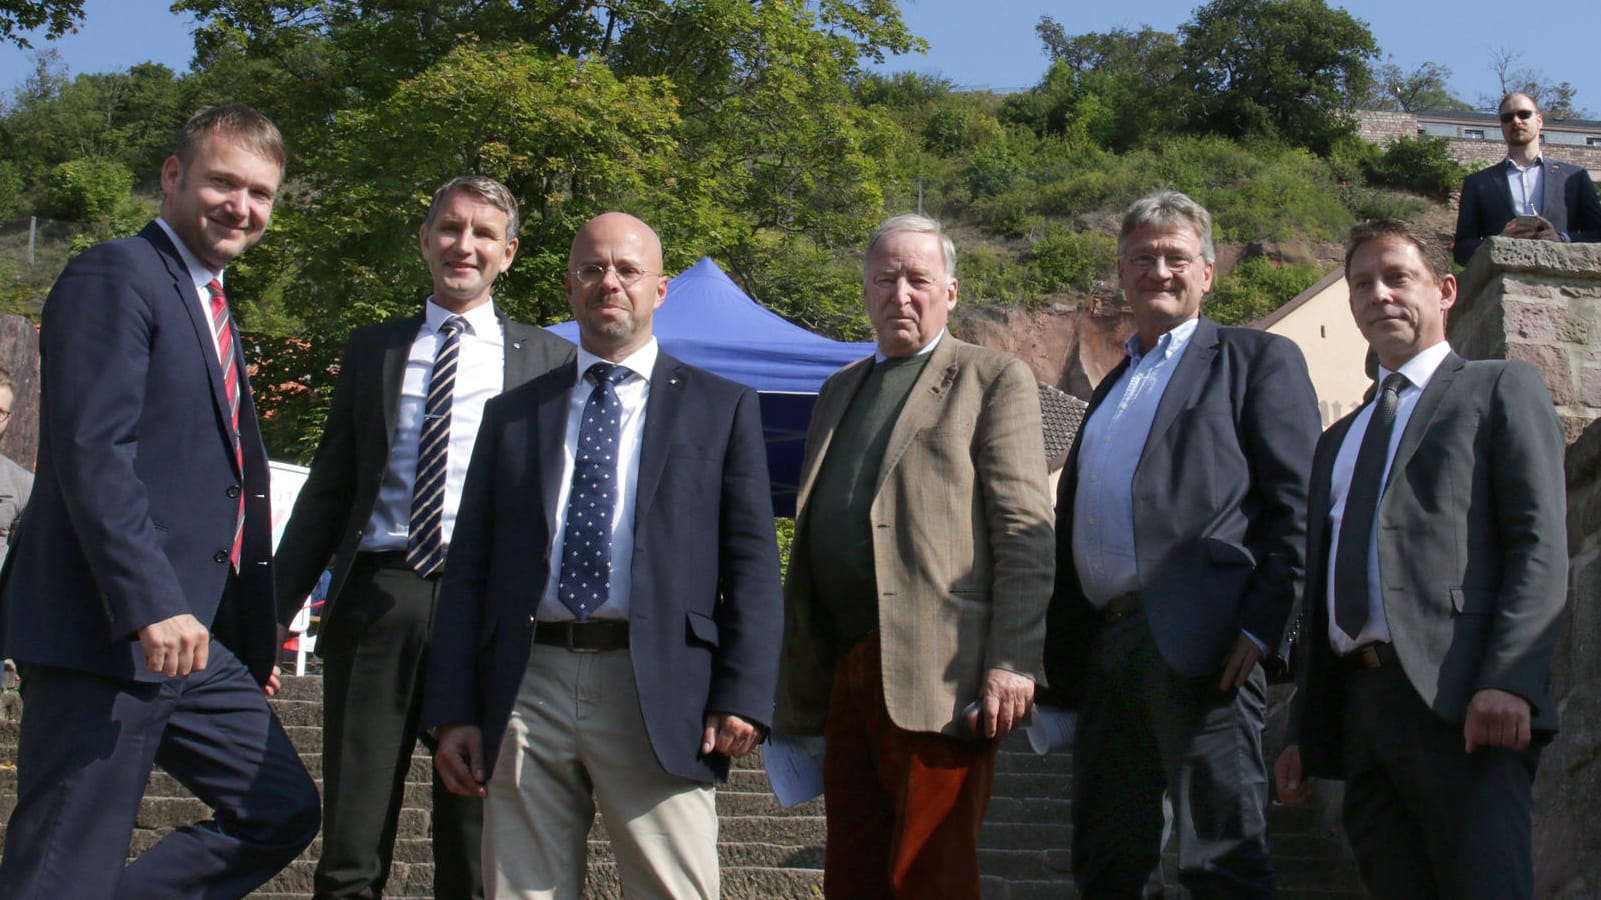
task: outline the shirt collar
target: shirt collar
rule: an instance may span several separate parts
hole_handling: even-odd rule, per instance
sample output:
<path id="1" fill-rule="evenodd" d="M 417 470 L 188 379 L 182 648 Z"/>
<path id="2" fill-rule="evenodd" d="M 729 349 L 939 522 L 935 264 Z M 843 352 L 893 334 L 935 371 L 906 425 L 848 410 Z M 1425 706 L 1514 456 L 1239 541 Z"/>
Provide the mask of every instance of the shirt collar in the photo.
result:
<path id="1" fill-rule="evenodd" d="M 913 358 L 931 353 L 944 337 L 947 330 L 943 329 L 938 334 L 923 347 L 910 356 L 905 358 Z M 875 362 L 883 362 L 889 358 L 880 350 L 875 351 Z"/>
<path id="2" fill-rule="evenodd" d="M 488 334 L 499 328 L 499 322 L 495 309 L 493 299 L 464 313 L 457 314 L 447 310 L 430 297 L 425 303 L 425 325 L 429 333 L 436 333 L 447 319 L 458 315 L 467 322 L 466 333 L 475 335 Z"/>
<path id="3" fill-rule="evenodd" d="M 224 276 L 221 271 L 213 272 L 200 262 L 168 223 L 158 216 L 155 222 L 165 233 L 177 249 L 196 288 L 204 294 L 206 287 L 212 280 L 216 280 L 221 284 Z"/>
<path id="4" fill-rule="evenodd" d="M 1521 173 L 1536 169 L 1542 168 L 1544 163 L 1542 154 L 1535 157 L 1527 167 L 1519 166 L 1509 154 L 1504 158 L 1504 164 Z"/>
<path id="5" fill-rule="evenodd" d="M 1448 342 L 1442 341 L 1419 352 L 1406 362 L 1396 371 L 1405 376 L 1409 384 L 1420 389 L 1424 388 L 1447 356 L 1452 352 Z M 1381 365 L 1379 369 L 1379 384 L 1393 372 Z"/>
<path id="6" fill-rule="evenodd" d="M 1194 334 L 1198 327 L 1199 317 L 1195 317 L 1169 330 L 1160 337 L 1151 352 L 1157 353 L 1162 359 L 1170 358 L 1182 351 Z M 1146 354 L 1141 348 L 1140 337 L 1137 331 L 1125 341 L 1125 349 L 1130 359 L 1130 367 L 1137 366 Z"/>
<path id="7" fill-rule="evenodd" d="M 659 354 L 659 343 L 653 336 L 646 344 L 617 363 L 629 369 L 632 373 L 649 382 Z M 592 353 L 580 345 L 577 351 L 576 364 L 580 381 L 594 363 L 613 363 Z"/>

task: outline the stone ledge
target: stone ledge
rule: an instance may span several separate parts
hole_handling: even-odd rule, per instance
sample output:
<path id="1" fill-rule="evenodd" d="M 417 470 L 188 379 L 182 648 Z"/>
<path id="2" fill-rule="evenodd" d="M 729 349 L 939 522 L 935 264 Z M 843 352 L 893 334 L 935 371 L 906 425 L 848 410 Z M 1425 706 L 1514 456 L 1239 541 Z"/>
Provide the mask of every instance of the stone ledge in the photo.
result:
<path id="1" fill-rule="evenodd" d="M 1496 237 L 1490 237 L 1484 242 L 1458 278 L 1461 299 L 1476 298 L 1492 277 L 1509 272 L 1536 272 L 1578 280 L 1601 280 L 1601 244 L 1577 244 Z"/>

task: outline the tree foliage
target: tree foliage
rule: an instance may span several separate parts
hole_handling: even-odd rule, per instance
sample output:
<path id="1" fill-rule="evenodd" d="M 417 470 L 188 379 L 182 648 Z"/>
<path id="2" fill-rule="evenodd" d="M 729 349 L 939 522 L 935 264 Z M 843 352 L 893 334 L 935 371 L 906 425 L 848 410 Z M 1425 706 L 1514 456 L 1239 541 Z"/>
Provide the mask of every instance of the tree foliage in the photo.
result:
<path id="1" fill-rule="evenodd" d="M 32 46 L 25 33 L 43 27 L 46 39 L 54 39 L 76 30 L 83 17 L 83 0 L 0 0 L 0 43 L 8 42 L 25 49 Z"/>
<path id="2" fill-rule="evenodd" d="M 1345 114 L 1367 91 L 1370 78 L 1369 61 L 1378 56 L 1378 47 L 1366 24 L 1340 9 L 1332 9 L 1321 0 L 1214 0 L 1196 10 L 1193 19 L 1181 26 L 1180 76 L 1189 92 L 1188 121 L 1207 132 L 1236 137 L 1267 136 L 1323 151 L 1351 128 Z"/>
<path id="3" fill-rule="evenodd" d="M 1577 103 L 1577 89 L 1569 82 L 1550 82 L 1544 74 L 1530 67 L 1522 65 L 1521 53 L 1502 46 L 1491 52 L 1490 69 L 1497 77 L 1501 91 L 1495 98 L 1482 97 L 1482 104 L 1487 108 L 1497 108 L 1502 97 L 1511 92 L 1523 93 L 1533 99 L 1545 118 L 1556 120 L 1585 117 L 1590 113 Z"/>
<path id="4" fill-rule="evenodd" d="M 1429 111 L 1470 111 L 1472 106 L 1451 94 L 1447 85 L 1452 73 L 1448 67 L 1427 60 L 1410 71 L 1405 71 L 1391 59 L 1377 68 L 1367 95 L 1360 107 L 1364 109 L 1408 112 Z"/>

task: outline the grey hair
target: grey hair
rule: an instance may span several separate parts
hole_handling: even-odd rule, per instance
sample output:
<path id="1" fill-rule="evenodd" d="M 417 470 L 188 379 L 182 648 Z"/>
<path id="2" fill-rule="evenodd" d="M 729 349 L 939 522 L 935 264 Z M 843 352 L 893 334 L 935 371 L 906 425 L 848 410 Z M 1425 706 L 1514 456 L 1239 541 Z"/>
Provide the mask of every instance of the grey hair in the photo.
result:
<path id="1" fill-rule="evenodd" d="M 1215 263 L 1215 250 L 1212 233 L 1212 218 L 1207 210 L 1185 194 L 1171 189 L 1152 193 L 1138 199 L 1126 210 L 1118 238 L 1118 251 L 1120 256 L 1124 253 L 1128 239 L 1136 230 L 1146 227 L 1168 230 L 1177 227 L 1188 227 L 1198 235 L 1202 257 L 1209 264 Z"/>
<path id="2" fill-rule="evenodd" d="M 947 277 L 955 279 L 956 275 L 956 253 L 953 241 L 944 231 L 941 225 L 937 220 L 918 214 L 902 214 L 890 218 L 881 223 L 871 236 L 867 244 L 864 260 L 864 274 L 867 265 L 878 245 L 890 235 L 898 233 L 918 233 L 935 235 L 940 242 Z"/>
<path id="3" fill-rule="evenodd" d="M 493 207 L 506 213 L 508 219 L 506 238 L 508 242 L 516 237 L 520 223 L 518 204 L 510 189 L 498 181 L 483 175 L 464 175 L 451 179 L 435 191 L 428 212 L 423 224 L 424 228 L 430 228 L 440 208 L 453 192 L 460 191 L 474 195 Z"/>

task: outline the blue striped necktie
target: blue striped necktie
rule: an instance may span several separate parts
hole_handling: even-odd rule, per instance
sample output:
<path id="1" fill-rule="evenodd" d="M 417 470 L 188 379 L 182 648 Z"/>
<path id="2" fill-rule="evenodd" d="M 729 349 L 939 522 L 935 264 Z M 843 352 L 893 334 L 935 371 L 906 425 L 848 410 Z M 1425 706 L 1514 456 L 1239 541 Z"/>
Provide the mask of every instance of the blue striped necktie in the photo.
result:
<path id="1" fill-rule="evenodd" d="M 446 551 L 442 533 L 442 521 L 450 435 L 451 409 L 462 332 L 467 324 L 460 316 L 452 316 L 441 325 L 438 332 L 440 337 L 425 405 L 414 484 L 406 561 L 418 575 L 426 578 L 436 574 L 443 565 Z"/>

